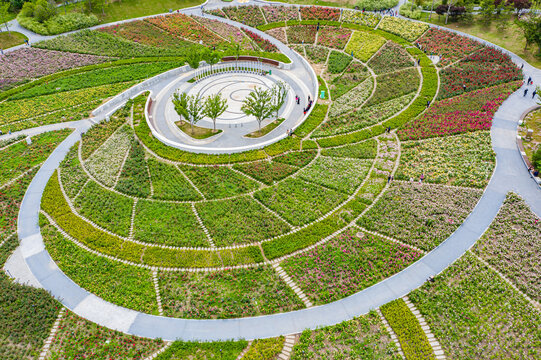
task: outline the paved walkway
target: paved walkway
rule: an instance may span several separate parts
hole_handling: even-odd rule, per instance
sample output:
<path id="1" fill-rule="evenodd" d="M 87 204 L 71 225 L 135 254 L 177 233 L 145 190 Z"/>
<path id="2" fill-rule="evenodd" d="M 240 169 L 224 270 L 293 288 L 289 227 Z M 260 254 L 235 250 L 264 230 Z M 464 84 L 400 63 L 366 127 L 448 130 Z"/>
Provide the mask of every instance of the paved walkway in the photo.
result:
<path id="1" fill-rule="evenodd" d="M 523 164 L 515 142 L 517 122 L 521 114 L 534 103 L 531 99 L 522 97 L 521 89 L 504 102 L 496 114 L 491 132 L 497 162 L 494 174 L 478 204 L 460 227 L 445 241 L 418 261 L 401 272 L 349 297 L 325 305 L 292 312 L 265 316 L 223 320 L 192 320 L 168 318 L 140 313 L 113 305 L 84 290 L 63 274 L 54 263 L 45 249 L 38 224 L 38 217 L 42 193 L 48 180 L 70 148 L 91 125 L 90 120 L 77 125 L 76 131 L 57 147 L 38 172 L 25 194 L 18 217 L 18 234 L 21 241 L 21 253 L 28 266 L 41 285 L 49 291 L 67 307 L 79 315 L 101 325 L 139 336 L 169 340 L 179 339 L 188 340 L 212 340 L 265 338 L 300 332 L 305 329 L 335 324 L 366 313 L 392 300 L 402 297 L 423 284 L 428 277 L 440 273 L 473 246 L 495 217 L 508 191 L 514 191 L 524 197 L 534 212 L 541 215 L 541 190 L 530 177 Z M 532 76 L 536 84 L 541 83 L 541 72 L 525 63 L 524 69 L 527 76 Z M 520 58 L 513 56 L 514 62 L 523 63 Z"/>

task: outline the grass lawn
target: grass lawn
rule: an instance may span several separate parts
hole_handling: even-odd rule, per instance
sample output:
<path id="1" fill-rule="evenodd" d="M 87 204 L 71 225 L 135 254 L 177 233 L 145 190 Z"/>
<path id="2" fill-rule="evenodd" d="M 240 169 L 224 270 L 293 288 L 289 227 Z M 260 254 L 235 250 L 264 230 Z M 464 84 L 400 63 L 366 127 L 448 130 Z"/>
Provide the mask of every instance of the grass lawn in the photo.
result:
<path id="1" fill-rule="evenodd" d="M 525 151 L 529 159 L 531 159 L 534 151 L 540 146 L 541 142 L 541 110 L 537 110 L 532 112 L 526 116 L 523 126 L 519 126 L 519 133 L 524 139 L 527 133 L 527 129 L 533 129 L 533 136 L 531 141 L 524 140 L 523 143 Z"/>
<path id="2" fill-rule="evenodd" d="M 126 19 L 130 19 L 150 15 L 164 13 L 168 12 L 171 9 L 175 10 L 202 4 L 204 0 L 123 0 L 108 4 L 105 8 L 105 14 L 104 16 L 101 7 L 93 9 L 93 13 L 100 19 L 100 23 L 108 23 Z M 68 11 L 79 11 L 85 6 L 85 2 L 80 2 L 67 6 Z M 62 13 L 64 9 L 61 7 L 58 13 Z"/>
<path id="3" fill-rule="evenodd" d="M 251 133 L 245 135 L 245 137 L 254 138 L 258 138 L 263 136 L 269 133 L 282 123 L 285 120 L 282 118 L 280 118 L 274 121 L 273 121 L 259 130 L 257 130 Z"/>
<path id="4" fill-rule="evenodd" d="M 182 121 L 178 121 L 174 123 L 179 127 L 180 131 L 181 130 L 188 135 L 196 139 L 204 139 L 218 134 L 222 132 L 222 130 L 218 129 L 214 133 L 213 129 L 206 128 L 200 127 L 193 125 L 193 133 L 190 123 Z"/>
<path id="5" fill-rule="evenodd" d="M 24 42 L 27 38 L 26 36 L 20 33 L 11 31 L 11 34 L 7 32 L 4 32 L 0 33 L 0 48 L 5 49 L 19 45 L 24 43 Z"/>
<path id="6" fill-rule="evenodd" d="M 475 21 L 471 24 L 467 24 L 462 22 L 450 22 L 445 26 L 445 16 L 440 16 L 434 13 L 432 16 L 432 21 L 428 21 L 428 13 L 424 13 L 421 20 L 467 33 L 491 42 L 504 48 L 512 52 L 521 57 L 534 67 L 541 68 L 541 55 L 537 46 L 534 44 L 525 50 L 525 39 L 522 31 L 517 25 L 510 21 L 508 27 L 502 31 L 497 29 L 498 20 L 494 20 L 490 25 L 486 26 L 479 21 Z"/>

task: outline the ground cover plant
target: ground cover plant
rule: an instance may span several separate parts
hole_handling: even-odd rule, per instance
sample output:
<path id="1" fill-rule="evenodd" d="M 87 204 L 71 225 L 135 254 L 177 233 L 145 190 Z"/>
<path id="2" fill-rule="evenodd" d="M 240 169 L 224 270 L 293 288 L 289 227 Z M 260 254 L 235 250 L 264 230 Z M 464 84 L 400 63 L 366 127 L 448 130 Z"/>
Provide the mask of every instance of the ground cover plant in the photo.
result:
<path id="1" fill-rule="evenodd" d="M 333 118 L 347 112 L 360 108 L 365 102 L 372 94 L 373 89 L 374 85 L 374 80 L 370 77 L 334 101 L 329 112 L 329 117 Z"/>
<path id="2" fill-rule="evenodd" d="M 303 169 L 298 173 L 298 177 L 308 181 L 350 194 L 353 193 L 358 186 L 366 176 L 370 167 L 371 163 L 361 159 L 338 158 L 321 156 L 308 166 Z"/>
<path id="3" fill-rule="evenodd" d="M 119 262 L 95 255 L 81 248 L 65 238 L 61 233 L 42 216 L 40 220 L 41 230 L 46 248 L 55 262 L 64 273 L 83 288 L 107 301 L 110 301 L 121 306 L 139 311 L 157 314 L 157 305 L 154 287 L 150 270 L 124 264 Z"/>
<path id="4" fill-rule="evenodd" d="M 445 187 L 434 185 L 424 185 L 416 181 L 411 183 L 395 183 L 388 189 L 371 209 L 359 219 L 358 224 L 363 227 L 393 237 L 427 251 L 432 249 L 453 233 L 472 210 L 483 193 L 479 190 Z"/>
<path id="5" fill-rule="evenodd" d="M 304 167 L 314 159 L 318 152 L 311 150 L 306 151 L 298 152 L 290 152 L 273 158 L 273 161 L 290 165 L 298 167 Z"/>
<path id="6" fill-rule="evenodd" d="M 217 46 L 225 41 L 219 37 L 214 33 L 205 27 L 201 25 L 188 16 L 180 13 L 170 15 L 148 18 L 144 20 L 162 29 L 183 39 L 197 43 L 203 42 L 201 43 L 209 46 Z"/>
<path id="7" fill-rule="evenodd" d="M 342 50 L 346 45 L 352 33 L 352 30 L 342 28 L 332 27 L 325 26 L 320 29 L 318 36 L 318 45 L 320 45 L 338 49 Z"/>
<path id="8" fill-rule="evenodd" d="M 61 130 L 37 135 L 31 138 L 31 144 L 28 144 L 26 140 L 22 140 L 0 150 L 0 186 L 5 184 L 9 180 L 24 173 L 33 167 L 45 161 L 52 152 L 73 130 L 70 129 Z"/>
<path id="9" fill-rule="evenodd" d="M 148 197 L 150 194 L 150 183 L 149 172 L 145 157 L 145 151 L 138 141 L 132 138 L 131 147 L 120 173 L 115 189 L 130 195 L 141 197 Z"/>
<path id="10" fill-rule="evenodd" d="M 169 316 L 197 319 L 206 318 L 231 318 L 251 316 L 294 310 L 304 307 L 301 301 L 294 293 L 279 277 L 271 267 L 262 266 L 248 269 L 235 269 L 216 272 L 201 272 L 197 273 L 181 272 L 159 272 L 158 275 L 164 313 Z"/>
<path id="11" fill-rule="evenodd" d="M 275 28 L 267 30 L 265 32 L 274 38 L 282 42 L 283 43 L 287 43 L 286 30 L 285 28 L 281 27 L 277 28 Z"/>
<path id="12" fill-rule="evenodd" d="M 292 277 L 295 282 L 315 304 L 322 304 L 334 301 L 349 296 L 378 282 L 402 270 L 421 257 L 421 253 L 404 245 L 395 243 L 385 239 L 353 230 L 349 230 L 330 241 L 306 252 L 285 260 L 282 264 L 283 269 Z"/>
<path id="13" fill-rule="evenodd" d="M 133 199 L 131 199 L 111 191 L 105 189 L 91 180 L 84 188 L 81 193 L 74 202 L 75 207 L 79 213 L 97 224 L 113 232 L 122 236 L 129 236 L 131 217 L 133 205 Z"/>
<path id="14" fill-rule="evenodd" d="M 539 312 L 495 273 L 482 264 L 468 253 L 435 278 L 434 282 L 428 282 L 420 288 L 409 295 L 410 300 L 423 315 L 435 336 L 439 341 L 446 355 L 453 358 L 522 358 L 534 359 L 540 357 L 540 349 L 536 346 L 541 336 L 538 324 L 541 320 Z"/>
<path id="15" fill-rule="evenodd" d="M 505 276 L 523 292 L 533 299 L 539 302 L 541 298 L 540 292 L 541 282 L 538 275 L 539 253 L 541 234 L 541 225 L 538 218 L 517 194 L 509 193 L 497 216 L 483 236 L 475 245 L 473 252 L 486 261 Z"/>
<path id="16" fill-rule="evenodd" d="M 9 87 L 23 81 L 37 78 L 72 68 L 81 67 L 104 62 L 109 60 L 107 57 L 69 53 L 39 49 L 33 48 L 23 48 L 15 50 L 5 54 L 5 61 L 0 62 L 0 73 L 2 80 L 0 80 L 0 90 L 4 90 Z"/>
<path id="17" fill-rule="evenodd" d="M 183 359 L 195 356 L 199 359 L 216 359 L 220 356 L 220 360 L 236 360 L 242 352 L 247 347 L 248 342 L 244 340 L 236 341 L 219 342 L 188 342 L 176 341 L 162 353 L 157 356 L 155 360 L 166 360 Z"/>
<path id="18" fill-rule="evenodd" d="M 368 66 L 377 74 L 381 74 L 399 70 L 414 66 L 414 62 L 408 52 L 401 46 L 389 40 L 385 45 L 380 48 L 376 54 L 372 57 L 368 63 Z"/>
<path id="19" fill-rule="evenodd" d="M 345 194 L 317 185 L 296 179 L 287 179 L 275 186 L 263 189 L 255 193 L 254 197 L 271 209 L 275 211 L 288 221 L 292 225 L 299 226 L 315 220 L 328 212 L 348 197 Z"/>
<path id="20" fill-rule="evenodd" d="M 381 75 L 378 76 L 376 80 L 376 91 L 367 103 L 366 106 L 377 104 L 415 92 L 421 86 L 419 72 L 415 69 L 411 68 L 395 72 Z"/>
<path id="21" fill-rule="evenodd" d="M 342 157 L 354 158 L 365 159 L 372 159 L 376 157 L 377 153 L 377 143 L 375 139 L 371 139 L 366 141 L 355 144 L 348 145 L 341 147 L 326 149 L 322 150 L 321 154 L 325 156 Z"/>
<path id="22" fill-rule="evenodd" d="M 415 22 L 403 19 L 396 17 L 388 16 L 384 16 L 381 21 L 378 25 L 378 29 L 384 30 L 397 35 L 409 41 L 414 41 L 424 33 L 429 27 L 427 24 L 419 22 Z"/>
<path id="23" fill-rule="evenodd" d="M 72 147 L 60 165 L 59 170 L 62 183 L 67 196 L 72 199 L 80 193 L 80 191 L 89 179 L 86 173 L 81 166 L 78 155 L 78 143 L 76 146 Z"/>
<path id="24" fill-rule="evenodd" d="M 293 44 L 314 44 L 317 32 L 316 25 L 296 25 L 287 27 L 286 31 L 287 35 L 288 43 Z"/>
<path id="25" fill-rule="evenodd" d="M 342 73 L 351 62 L 352 57 L 338 51 L 332 50 L 329 57 L 327 68 L 331 74 L 338 74 Z"/>
<path id="26" fill-rule="evenodd" d="M 415 42 L 424 52 L 431 54 L 436 54 L 441 57 L 437 65 L 443 67 L 459 60 L 477 50 L 481 49 L 482 44 L 465 36 L 461 36 L 452 32 L 434 28 L 430 28 L 426 33 Z"/>
<path id="27" fill-rule="evenodd" d="M 338 21 L 340 17 L 340 9 L 336 8 L 324 7 L 312 6 L 307 7 L 300 7 L 301 16 L 302 20 L 325 20 Z"/>
<path id="28" fill-rule="evenodd" d="M 290 20 L 299 20 L 299 12 L 298 8 L 290 6 L 264 6 L 260 8 L 262 10 L 267 22 L 271 23 Z"/>
<path id="29" fill-rule="evenodd" d="M 245 28 L 242 28 L 243 32 L 260 47 L 263 51 L 268 52 L 278 52 L 278 49 L 274 44 L 255 33 Z"/>
<path id="30" fill-rule="evenodd" d="M 216 246 L 227 246 L 235 244 L 240 244 L 249 243 L 273 237 L 287 232 L 291 229 L 288 225 L 264 208 L 254 200 L 248 197 L 239 197 L 234 199 L 201 203 L 196 204 L 197 211 L 203 223 L 208 230 Z"/>
<path id="31" fill-rule="evenodd" d="M 386 41 L 383 37 L 369 32 L 359 31 L 355 31 L 352 36 L 345 50 L 346 53 L 351 54 L 361 61 L 366 62 L 384 45 Z"/>
<path id="32" fill-rule="evenodd" d="M 223 23 L 223 22 L 216 20 L 198 16 L 193 18 L 205 27 L 211 30 L 216 33 L 223 38 L 231 42 L 235 43 L 239 43 L 244 48 L 251 50 L 255 50 L 254 46 L 249 40 L 245 34 L 237 28 L 231 25 Z"/>
<path id="33" fill-rule="evenodd" d="M 204 195 L 208 199 L 224 198 L 237 195 L 251 191 L 258 188 L 258 184 L 244 176 L 224 166 L 202 167 L 194 167 L 185 165 L 180 167 L 183 172 Z"/>
<path id="34" fill-rule="evenodd" d="M 283 163 L 270 161 L 260 161 L 256 162 L 246 163 L 234 165 L 234 169 L 241 171 L 250 176 L 268 185 L 272 185 L 273 183 L 282 179 L 296 172 L 299 168 Z"/>
<path id="35" fill-rule="evenodd" d="M 125 334 L 121 332 L 112 330 L 95 324 L 78 316 L 66 309 L 62 309 L 63 313 L 63 317 L 61 321 L 56 334 L 52 341 L 47 357 L 49 359 L 56 359 L 61 360 L 90 358 L 98 360 L 110 360 L 112 355 L 116 358 L 131 359 L 143 359 L 151 355 L 164 346 L 164 342 L 159 339 L 154 340 Z"/>
<path id="36" fill-rule="evenodd" d="M 142 242 L 183 247 L 207 247 L 210 245 L 205 234 L 199 224 L 189 204 L 165 203 L 152 201 L 140 200 L 135 207 L 134 224 L 134 239 Z"/>
<path id="37" fill-rule="evenodd" d="M 442 99 L 485 87 L 522 79 L 522 71 L 514 64 L 509 55 L 490 47 L 485 47 L 480 50 L 473 53 L 454 65 L 443 69 L 440 73 L 440 79 L 441 83 L 438 95 L 438 99 Z"/>
<path id="38" fill-rule="evenodd" d="M 304 330 L 300 337 L 299 342 L 294 346 L 291 360 L 302 360 L 307 358 L 320 360 L 327 359 L 351 358 L 352 359 L 388 359 L 397 360 L 403 358 L 399 355 L 395 344 L 375 311 L 372 311 L 366 315 L 358 317 L 352 320 L 343 322 L 339 324 L 315 330 Z"/>
<path id="39" fill-rule="evenodd" d="M 221 8 L 229 18 L 233 20 L 249 26 L 254 27 L 265 24 L 265 19 L 261 11 L 259 6 L 242 6 L 238 7 L 227 7 Z"/>
<path id="40" fill-rule="evenodd" d="M 493 115 L 506 98 L 519 87 L 519 83 L 508 83 L 467 93 L 456 97 L 439 101 L 433 105 L 420 117 L 406 124 L 398 132 L 399 137 L 403 140 L 407 140 L 422 139 L 431 137 L 451 135 L 470 131 L 483 130 L 487 130 L 491 128 Z"/>
<path id="41" fill-rule="evenodd" d="M 366 79 L 370 75 L 368 70 L 365 66 L 360 63 L 356 61 L 352 61 L 345 71 L 340 76 L 333 79 L 330 83 L 329 89 L 333 98 L 338 98 Z"/>
<path id="42" fill-rule="evenodd" d="M 244 360 L 269 360 L 274 359 L 281 353 L 284 346 L 285 338 L 282 336 L 275 338 L 261 339 L 257 339 L 252 342 L 249 349 L 246 353 L 242 358 Z"/>
<path id="43" fill-rule="evenodd" d="M 197 191 L 183 175 L 178 168 L 173 165 L 161 162 L 153 158 L 149 158 L 148 161 L 150 176 L 154 192 L 153 193 L 153 198 L 165 200 L 175 200 L 184 201 L 197 200 L 201 199 L 201 195 Z"/>
<path id="44" fill-rule="evenodd" d="M 123 107 L 115 112 L 111 117 L 109 121 L 103 121 L 92 126 L 86 133 L 82 134 L 81 153 L 81 158 L 84 160 L 88 159 L 91 155 L 109 139 L 111 135 L 117 131 L 121 125 L 122 125 L 127 121 L 130 114 L 129 107 Z"/>
<path id="45" fill-rule="evenodd" d="M 378 13 L 374 13 L 361 11 L 347 10 L 343 10 L 341 21 L 348 23 L 353 23 L 370 27 L 375 28 L 381 19 L 381 17 Z"/>
<path id="46" fill-rule="evenodd" d="M 329 54 L 329 49 L 328 49 L 324 47 L 311 45 L 307 45 L 304 49 L 305 49 L 307 58 L 311 61 L 318 64 L 323 63 L 325 63 Z"/>
<path id="47" fill-rule="evenodd" d="M 487 185 L 495 166 L 495 155 L 492 149 L 490 134 L 487 130 L 478 132 L 466 133 L 451 137 L 439 137 L 420 141 L 402 142 L 401 147 L 401 163 L 394 178 L 403 180 L 418 179 L 423 173 L 427 182 L 459 186 L 466 186 L 483 188 Z"/>

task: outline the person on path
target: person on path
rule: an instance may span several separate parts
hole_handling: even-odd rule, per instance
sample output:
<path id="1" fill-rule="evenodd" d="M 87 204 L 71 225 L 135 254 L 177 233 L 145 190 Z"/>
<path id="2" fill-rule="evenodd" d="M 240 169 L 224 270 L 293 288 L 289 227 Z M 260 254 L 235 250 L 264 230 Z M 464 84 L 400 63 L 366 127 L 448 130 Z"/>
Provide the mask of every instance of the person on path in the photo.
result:
<path id="1" fill-rule="evenodd" d="M 532 81 L 531 75 L 528 79 L 527 84 L 527 85 L 531 85 L 530 84 Z"/>
<path id="2" fill-rule="evenodd" d="M 534 89 L 533 93 L 532 94 L 532 99 L 534 99 L 537 93 L 537 89 Z"/>
<path id="3" fill-rule="evenodd" d="M 317 30 L 316 31 L 318 32 L 320 28 L 320 24 L 318 21 L 317 26 Z"/>
<path id="4" fill-rule="evenodd" d="M 528 91 L 527 87 L 524 91 L 523 97 L 525 97 L 527 95 Z"/>

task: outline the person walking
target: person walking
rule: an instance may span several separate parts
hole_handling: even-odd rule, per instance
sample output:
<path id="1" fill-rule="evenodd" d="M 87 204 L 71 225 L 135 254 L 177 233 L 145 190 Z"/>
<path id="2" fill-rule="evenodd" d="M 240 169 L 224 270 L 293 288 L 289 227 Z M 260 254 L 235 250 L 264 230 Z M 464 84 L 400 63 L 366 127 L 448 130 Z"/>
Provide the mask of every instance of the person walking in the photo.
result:
<path id="1" fill-rule="evenodd" d="M 531 75 L 528 79 L 527 84 L 527 85 L 531 85 L 530 84 L 532 81 Z"/>
<path id="2" fill-rule="evenodd" d="M 523 97 L 525 97 L 527 95 L 528 91 L 527 87 L 524 91 Z"/>
<path id="3" fill-rule="evenodd" d="M 532 94 L 532 99 L 534 99 L 537 93 L 537 89 L 534 89 L 533 93 Z"/>

